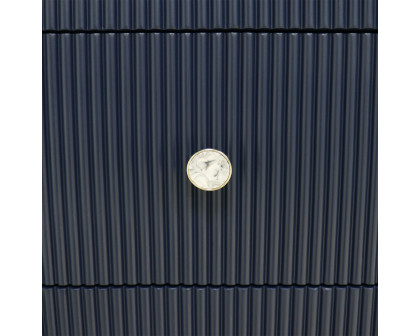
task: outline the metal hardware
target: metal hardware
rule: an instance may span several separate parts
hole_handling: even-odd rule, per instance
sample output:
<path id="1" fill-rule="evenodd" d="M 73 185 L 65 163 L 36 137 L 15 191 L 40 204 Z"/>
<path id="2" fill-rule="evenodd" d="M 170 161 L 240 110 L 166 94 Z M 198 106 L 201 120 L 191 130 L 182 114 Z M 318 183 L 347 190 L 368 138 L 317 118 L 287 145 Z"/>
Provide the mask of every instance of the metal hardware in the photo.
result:
<path id="1" fill-rule="evenodd" d="M 232 166 L 227 156 L 222 152 L 215 149 L 203 149 L 194 154 L 187 163 L 187 174 L 189 179 L 193 185 L 202 190 L 208 191 L 212 191 L 220 189 L 226 185 L 230 179 L 232 174 Z"/>

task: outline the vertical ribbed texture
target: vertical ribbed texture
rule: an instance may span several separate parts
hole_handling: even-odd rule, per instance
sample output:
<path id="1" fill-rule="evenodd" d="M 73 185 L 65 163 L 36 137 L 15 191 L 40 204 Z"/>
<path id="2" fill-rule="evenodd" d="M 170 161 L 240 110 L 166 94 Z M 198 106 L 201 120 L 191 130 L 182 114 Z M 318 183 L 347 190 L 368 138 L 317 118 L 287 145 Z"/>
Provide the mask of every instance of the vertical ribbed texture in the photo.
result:
<path id="1" fill-rule="evenodd" d="M 377 29 L 377 0 L 241 0 L 125 0 L 43 0 L 43 30 L 100 30 L 109 29 L 113 30 L 128 29 Z"/>
<path id="2" fill-rule="evenodd" d="M 341 287 L 222 287 L 155 287 L 137 287 L 76 288 L 43 288 L 43 301 L 44 335 L 232 335 L 377 335 L 377 286 Z"/>
<path id="3" fill-rule="evenodd" d="M 47 34 L 43 36 L 44 63 L 43 191 L 44 203 L 43 283 L 48 285 L 171 284 L 377 284 L 377 38 L 375 34 L 190 33 L 176 34 L 143 33 L 121 34 Z M 185 167 L 191 155 L 202 148 L 215 148 L 227 153 L 233 166 L 233 175 L 227 186 L 217 192 L 204 192 L 193 187 L 186 176 Z"/>

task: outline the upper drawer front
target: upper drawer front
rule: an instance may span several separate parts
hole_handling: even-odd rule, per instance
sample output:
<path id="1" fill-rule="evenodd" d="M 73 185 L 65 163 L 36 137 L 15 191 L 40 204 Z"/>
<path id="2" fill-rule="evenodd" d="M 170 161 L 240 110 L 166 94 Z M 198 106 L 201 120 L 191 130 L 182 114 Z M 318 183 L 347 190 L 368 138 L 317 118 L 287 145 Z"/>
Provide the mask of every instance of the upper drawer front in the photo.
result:
<path id="1" fill-rule="evenodd" d="M 377 0 L 237 0 L 113 0 L 90 1 L 76 0 L 43 0 L 43 30 L 54 30 L 153 29 L 377 29 Z"/>
<path id="2" fill-rule="evenodd" d="M 172 34 L 146 33 L 120 34 L 44 34 L 43 94 L 44 98 L 43 157 L 44 209 L 43 284 L 264 284 L 375 284 L 377 249 L 377 34 L 188 33 Z M 232 162 L 233 174 L 228 185 L 217 192 L 205 192 L 192 187 L 185 172 L 186 163 L 193 153 L 208 146 L 226 152 Z"/>

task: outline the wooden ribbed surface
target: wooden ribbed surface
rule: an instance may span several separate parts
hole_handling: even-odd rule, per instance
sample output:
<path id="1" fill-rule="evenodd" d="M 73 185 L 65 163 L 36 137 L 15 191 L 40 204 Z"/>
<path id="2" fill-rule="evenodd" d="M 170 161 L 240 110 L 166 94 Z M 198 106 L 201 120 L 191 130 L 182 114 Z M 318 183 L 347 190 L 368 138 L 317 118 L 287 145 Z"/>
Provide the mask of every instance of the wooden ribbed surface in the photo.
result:
<path id="1" fill-rule="evenodd" d="M 356 287 L 293 287 L 278 286 L 270 287 L 182 287 L 155 287 L 138 287 L 74 288 L 43 288 L 43 335 L 219 335 L 337 335 L 358 336 L 377 335 L 377 287 L 360 286 Z"/>
<path id="2" fill-rule="evenodd" d="M 274 284 L 377 284 L 377 34 L 187 33 L 120 33 L 116 34 L 43 34 L 43 283 L 47 285 L 196 284 Z M 228 155 L 234 168 L 232 179 L 224 189 L 211 193 L 198 190 L 191 185 L 185 173 L 186 162 L 194 152 L 207 147 L 219 149 Z"/>
<path id="3" fill-rule="evenodd" d="M 163 29 L 377 29 L 377 0 L 237 0 L 94 0 L 90 1 L 82 0 L 43 0 L 43 30 L 78 30 Z"/>

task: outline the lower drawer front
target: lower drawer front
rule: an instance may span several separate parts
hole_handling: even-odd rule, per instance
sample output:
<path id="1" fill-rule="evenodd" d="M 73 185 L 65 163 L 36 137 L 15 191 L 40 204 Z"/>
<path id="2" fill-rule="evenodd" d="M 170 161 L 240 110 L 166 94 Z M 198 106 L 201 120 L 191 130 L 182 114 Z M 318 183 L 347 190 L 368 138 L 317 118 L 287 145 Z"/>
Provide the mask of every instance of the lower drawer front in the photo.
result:
<path id="1" fill-rule="evenodd" d="M 377 335 L 377 286 L 222 286 L 218 287 L 186 286 L 151 286 L 61 287 L 43 287 L 43 335 L 50 335 Z"/>

